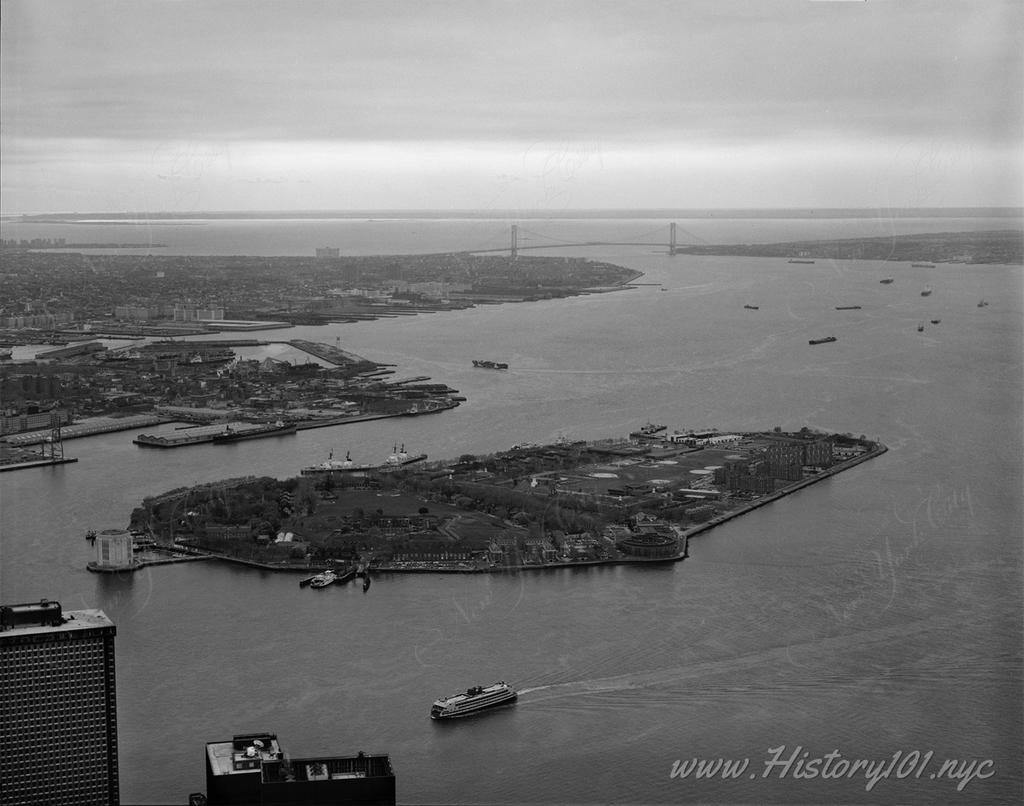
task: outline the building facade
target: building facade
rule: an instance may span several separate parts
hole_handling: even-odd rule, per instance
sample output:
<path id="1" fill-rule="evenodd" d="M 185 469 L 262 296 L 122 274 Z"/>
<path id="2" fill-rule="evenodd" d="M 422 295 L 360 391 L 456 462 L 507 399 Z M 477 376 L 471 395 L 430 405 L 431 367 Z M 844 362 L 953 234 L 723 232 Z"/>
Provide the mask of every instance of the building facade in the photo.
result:
<path id="1" fill-rule="evenodd" d="M 116 627 L 101 610 L 62 611 L 59 602 L 43 602 L 0 606 L 0 733 L 4 744 L 0 757 L 0 804 L 45 804 L 49 806 L 70 806 L 77 804 L 98 806 L 119 804 L 118 756 L 114 642 Z"/>

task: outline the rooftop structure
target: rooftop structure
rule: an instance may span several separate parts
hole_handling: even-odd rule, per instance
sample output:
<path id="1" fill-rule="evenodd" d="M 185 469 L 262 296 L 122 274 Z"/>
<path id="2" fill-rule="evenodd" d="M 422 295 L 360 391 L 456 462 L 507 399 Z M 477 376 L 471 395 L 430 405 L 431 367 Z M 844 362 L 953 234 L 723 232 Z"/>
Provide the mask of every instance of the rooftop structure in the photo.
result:
<path id="1" fill-rule="evenodd" d="M 359 753 L 354 756 L 287 758 L 281 748 L 274 733 L 237 734 L 229 741 L 210 742 L 206 746 L 207 803 L 211 806 L 222 804 L 318 804 L 327 802 L 353 804 L 395 804 L 395 778 L 388 755 Z"/>
<path id="2" fill-rule="evenodd" d="M 44 601 L 0 606 L 0 733 L 4 738 L 4 751 L 0 756 L 0 800 L 5 804 L 25 803 L 115 805 L 119 803 L 117 724 L 114 665 L 114 625 L 101 610 L 63 611 L 59 602 Z"/>

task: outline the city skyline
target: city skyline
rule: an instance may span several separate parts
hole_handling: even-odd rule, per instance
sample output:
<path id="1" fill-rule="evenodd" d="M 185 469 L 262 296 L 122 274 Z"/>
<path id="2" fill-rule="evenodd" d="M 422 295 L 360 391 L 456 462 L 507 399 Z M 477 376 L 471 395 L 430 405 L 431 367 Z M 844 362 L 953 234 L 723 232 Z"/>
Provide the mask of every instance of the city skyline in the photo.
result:
<path id="1" fill-rule="evenodd" d="M 570 209 L 1021 206 L 1022 12 L 1017 4 L 830 2 L 741 3 L 579 2 L 407 3 L 155 2 L 139 4 L 2 0 L 3 212 L 433 209 L 553 211 Z"/>

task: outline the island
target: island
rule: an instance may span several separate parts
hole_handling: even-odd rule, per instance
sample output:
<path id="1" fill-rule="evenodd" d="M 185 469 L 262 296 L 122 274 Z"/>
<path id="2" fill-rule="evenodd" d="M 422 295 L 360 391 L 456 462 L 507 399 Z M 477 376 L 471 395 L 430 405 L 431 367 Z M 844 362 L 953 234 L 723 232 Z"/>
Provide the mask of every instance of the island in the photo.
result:
<path id="1" fill-rule="evenodd" d="M 550 445 L 522 444 L 487 456 L 463 455 L 452 461 L 384 461 L 376 466 L 334 461 L 303 468 L 291 478 L 249 477 L 172 490 L 143 500 L 131 515 L 129 531 L 157 561 L 209 558 L 272 571 L 302 573 L 304 581 L 346 581 L 354 576 L 386 572 L 489 573 L 612 564 L 676 562 L 687 557 L 690 538 L 882 454 L 887 447 L 862 435 L 824 433 L 806 428 L 795 431 L 732 432 L 713 429 L 667 432 L 667 427 L 649 423 L 626 437 L 583 441 L 560 440 Z"/>

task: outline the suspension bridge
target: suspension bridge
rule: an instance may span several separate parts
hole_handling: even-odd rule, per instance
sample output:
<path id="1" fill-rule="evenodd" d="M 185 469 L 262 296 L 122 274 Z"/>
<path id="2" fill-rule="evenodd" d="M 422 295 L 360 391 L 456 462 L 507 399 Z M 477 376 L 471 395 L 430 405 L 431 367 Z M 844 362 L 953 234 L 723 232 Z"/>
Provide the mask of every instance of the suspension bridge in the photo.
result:
<path id="1" fill-rule="evenodd" d="M 663 225 L 644 233 L 635 236 L 638 240 L 610 240 L 567 241 L 529 230 L 515 224 L 511 225 L 509 245 L 502 247 L 471 250 L 475 253 L 508 253 L 514 260 L 520 251 L 531 250 L 599 246 L 645 246 L 666 248 L 669 255 L 676 255 L 680 247 L 678 236 L 679 227 L 673 221 L 667 227 Z M 707 245 L 708 242 L 690 233 L 686 233 L 693 242 Z M 653 238 L 667 236 L 666 240 L 653 240 Z M 645 238 L 652 240 L 639 240 Z"/>

